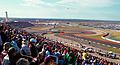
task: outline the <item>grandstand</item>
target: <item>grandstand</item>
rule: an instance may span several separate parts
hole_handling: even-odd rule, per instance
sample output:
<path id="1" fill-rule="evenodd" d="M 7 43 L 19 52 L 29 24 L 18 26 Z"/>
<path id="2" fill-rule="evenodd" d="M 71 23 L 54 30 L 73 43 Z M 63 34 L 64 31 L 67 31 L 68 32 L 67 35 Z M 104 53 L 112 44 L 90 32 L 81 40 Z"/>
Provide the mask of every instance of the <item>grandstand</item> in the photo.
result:
<path id="1" fill-rule="evenodd" d="M 28 22 L 8 22 L 6 23 L 12 26 L 12 27 L 23 28 L 30 27 L 34 26 L 34 25 Z"/>

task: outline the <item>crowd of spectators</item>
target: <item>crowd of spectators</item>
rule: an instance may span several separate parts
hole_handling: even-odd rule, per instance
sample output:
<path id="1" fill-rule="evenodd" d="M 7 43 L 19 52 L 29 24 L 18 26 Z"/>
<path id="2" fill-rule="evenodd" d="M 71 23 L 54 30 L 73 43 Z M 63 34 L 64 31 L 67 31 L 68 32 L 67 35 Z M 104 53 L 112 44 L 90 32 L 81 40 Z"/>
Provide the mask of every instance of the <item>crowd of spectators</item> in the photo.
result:
<path id="1" fill-rule="evenodd" d="M 57 41 L 53 41 L 41 36 L 36 35 L 31 33 L 29 33 L 25 31 L 20 29 L 16 29 L 11 27 L 8 25 L 4 24 L 0 24 L 0 65 L 120 65 L 115 63 L 107 61 L 107 60 L 90 55 L 85 51 L 76 50 L 76 49 L 66 46 L 61 43 Z"/>

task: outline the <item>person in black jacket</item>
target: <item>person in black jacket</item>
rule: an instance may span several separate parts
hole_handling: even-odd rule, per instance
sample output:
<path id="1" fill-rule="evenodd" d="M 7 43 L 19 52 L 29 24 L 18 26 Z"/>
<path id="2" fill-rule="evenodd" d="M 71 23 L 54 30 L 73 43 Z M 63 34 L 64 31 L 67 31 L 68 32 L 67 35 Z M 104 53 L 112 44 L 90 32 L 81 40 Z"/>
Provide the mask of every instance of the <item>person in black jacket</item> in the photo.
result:
<path id="1" fill-rule="evenodd" d="M 3 30 L 4 30 L 4 26 L 2 25 L 0 25 L 0 54 L 2 52 L 3 48 L 3 44 L 6 42 L 8 42 L 8 39 L 6 35 Z"/>

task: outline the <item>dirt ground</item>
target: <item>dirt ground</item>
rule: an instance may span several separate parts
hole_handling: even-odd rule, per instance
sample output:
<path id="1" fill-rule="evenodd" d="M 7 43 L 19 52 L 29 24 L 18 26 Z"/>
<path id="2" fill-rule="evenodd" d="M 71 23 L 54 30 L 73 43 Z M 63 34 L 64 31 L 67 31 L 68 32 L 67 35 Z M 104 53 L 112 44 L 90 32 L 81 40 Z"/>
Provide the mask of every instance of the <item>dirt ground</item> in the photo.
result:
<path id="1" fill-rule="evenodd" d="M 95 34 L 76 34 L 79 35 L 92 37 L 99 38 L 100 35 L 104 35 L 106 33 L 110 33 L 109 39 L 110 38 L 111 39 L 120 40 L 120 31 L 112 30 L 107 30 L 109 29 L 106 30 L 102 29 L 88 28 L 84 28 L 76 26 L 68 26 L 64 27 L 59 27 L 53 28 L 61 31 L 65 31 L 67 33 L 78 33 L 80 31 L 89 31 L 97 33 Z M 48 30 L 52 28 L 53 27 L 32 27 L 30 28 L 24 28 L 25 30 L 36 31 Z"/>

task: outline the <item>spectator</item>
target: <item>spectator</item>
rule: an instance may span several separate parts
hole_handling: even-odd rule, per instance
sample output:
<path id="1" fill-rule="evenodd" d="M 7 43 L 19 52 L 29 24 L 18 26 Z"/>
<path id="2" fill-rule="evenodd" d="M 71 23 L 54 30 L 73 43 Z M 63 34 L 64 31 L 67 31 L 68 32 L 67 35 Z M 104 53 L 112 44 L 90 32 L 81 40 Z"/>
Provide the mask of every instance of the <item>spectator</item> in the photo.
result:
<path id="1" fill-rule="evenodd" d="M 57 58 L 56 60 L 53 56 L 47 56 L 45 59 L 44 64 L 47 65 L 58 65 L 55 63 L 55 59 L 57 62 Z"/>
<path id="2" fill-rule="evenodd" d="M 16 65 L 29 65 L 29 61 L 28 60 L 24 58 L 20 58 L 16 63 Z"/>
<path id="3" fill-rule="evenodd" d="M 4 42 L 2 54 L 5 56 L 6 54 L 7 56 L 7 53 L 10 47 L 11 46 L 9 42 L 6 42 L 5 44 Z"/>
<path id="4" fill-rule="evenodd" d="M 12 47 L 14 47 L 16 52 L 19 53 L 20 49 L 17 44 L 15 37 L 11 42 Z"/>
<path id="5" fill-rule="evenodd" d="M 30 39 L 30 43 L 29 47 L 31 52 L 31 56 L 35 58 L 36 58 L 38 54 L 38 50 L 36 46 L 37 40 L 33 38 Z"/>
<path id="6" fill-rule="evenodd" d="M 30 56 L 31 54 L 31 52 L 27 44 L 29 44 L 25 41 L 22 41 L 22 47 L 20 51 L 21 54 Z"/>
<path id="7" fill-rule="evenodd" d="M 82 54 L 83 61 L 84 60 L 88 59 L 87 58 L 87 54 L 85 50 Z"/>
<path id="8" fill-rule="evenodd" d="M 6 35 L 3 30 L 4 30 L 4 26 L 0 24 L 0 54 L 2 52 L 3 48 L 3 43 L 7 42 L 8 40 L 7 36 Z"/>
<path id="9" fill-rule="evenodd" d="M 16 57 L 16 53 L 15 48 L 11 47 L 8 51 L 8 55 L 5 56 L 3 60 L 3 65 L 15 65 L 17 60 L 16 59 L 15 55 Z"/>

